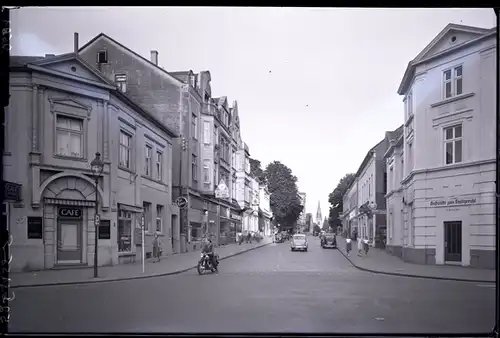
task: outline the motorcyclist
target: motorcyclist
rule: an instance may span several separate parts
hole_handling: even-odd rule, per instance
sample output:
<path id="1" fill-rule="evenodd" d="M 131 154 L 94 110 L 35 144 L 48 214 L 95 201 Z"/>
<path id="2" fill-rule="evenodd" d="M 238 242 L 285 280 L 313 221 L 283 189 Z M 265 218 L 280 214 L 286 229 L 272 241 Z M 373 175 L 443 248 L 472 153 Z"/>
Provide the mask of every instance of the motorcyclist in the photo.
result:
<path id="1" fill-rule="evenodd" d="M 211 260 L 212 266 L 216 269 L 217 269 L 217 265 L 215 253 L 214 248 L 214 246 L 210 238 L 207 238 L 203 245 L 202 252 L 203 253 L 207 254 L 210 260 Z"/>

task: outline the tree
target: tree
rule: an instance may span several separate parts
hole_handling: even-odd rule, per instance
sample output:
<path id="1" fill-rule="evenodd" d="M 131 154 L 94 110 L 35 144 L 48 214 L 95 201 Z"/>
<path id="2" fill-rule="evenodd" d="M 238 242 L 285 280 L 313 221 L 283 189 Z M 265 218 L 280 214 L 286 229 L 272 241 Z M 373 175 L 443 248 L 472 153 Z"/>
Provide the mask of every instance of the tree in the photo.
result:
<path id="1" fill-rule="evenodd" d="M 341 225 L 341 220 L 340 222 L 339 216 L 342 212 L 343 208 L 343 197 L 347 191 L 347 190 L 354 179 L 356 175 L 351 173 L 347 174 L 342 178 L 340 180 L 333 192 L 329 194 L 329 198 L 328 200 L 330 204 L 328 222 L 332 228 L 336 228 L 336 226 Z"/>
<path id="2" fill-rule="evenodd" d="M 298 197 L 297 179 L 292 173 L 291 169 L 278 161 L 275 161 L 267 165 L 265 172 L 265 176 L 267 179 L 267 184 L 270 195 L 270 204 L 273 215 L 277 222 L 281 224 L 281 227 L 295 227 L 297 219 L 298 219 L 303 209 L 299 195 Z"/>
<path id="3" fill-rule="evenodd" d="M 264 170 L 262 170 L 261 166 L 261 162 L 258 160 L 250 158 L 250 172 L 252 176 L 257 178 L 260 182 L 264 184 L 268 182 L 267 181 Z"/>
<path id="4" fill-rule="evenodd" d="M 322 228 L 322 230 L 327 231 L 330 227 L 330 225 L 328 219 L 325 217 L 323 221 Z"/>

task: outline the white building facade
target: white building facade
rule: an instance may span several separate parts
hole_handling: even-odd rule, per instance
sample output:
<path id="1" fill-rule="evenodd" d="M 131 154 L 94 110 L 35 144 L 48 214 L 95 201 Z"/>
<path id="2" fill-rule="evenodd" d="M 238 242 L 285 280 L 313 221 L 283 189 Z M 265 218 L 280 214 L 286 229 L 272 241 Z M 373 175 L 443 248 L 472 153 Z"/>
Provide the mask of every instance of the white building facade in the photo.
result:
<path id="1" fill-rule="evenodd" d="M 486 29 L 450 24 L 409 64 L 397 93 L 404 96 L 405 107 L 404 118 L 403 158 L 404 166 L 402 185 L 403 220 L 402 225 L 402 256 L 404 260 L 427 264 L 456 264 L 467 266 L 495 268 L 495 129 L 496 89 L 496 28 Z"/>
<path id="2" fill-rule="evenodd" d="M 95 249 L 94 240 L 98 235 L 98 265 L 111 265 L 135 260 L 141 250 L 137 250 L 140 240 L 140 219 L 144 212 L 147 232 L 145 251 L 152 252 L 152 234 L 158 232 L 163 239 L 165 254 L 171 253 L 172 215 L 179 211 L 171 205 L 171 149 L 173 133 L 163 127 L 149 114 L 125 97 L 112 82 L 103 77 L 74 53 L 37 60 L 20 57 L 11 59 L 10 90 L 11 97 L 6 119 L 6 146 L 4 156 L 4 179 L 22 184 L 24 202 L 9 207 L 9 222 L 14 241 L 11 247 L 13 258 L 12 271 L 27 271 L 68 266 L 93 266 Z M 104 164 L 103 172 L 98 177 L 97 196 L 99 205 L 100 225 L 97 235 L 94 224 L 96 187 L 90 164 L 98 151 Z M 29 131 L 27 137 L 18 137 L 21 130 Z"/>
<path id="3" fill-rule="evenodd" d="M 273 215 L 270 206 L 270 194 L 268 190 L 267 185 L 261 184 L 259 188 L 259 212 L 262 216 L 261 219 L 263 223 L 263 232 L 265 236 L 272 236 L 272 231 L 271 220 Z"/>

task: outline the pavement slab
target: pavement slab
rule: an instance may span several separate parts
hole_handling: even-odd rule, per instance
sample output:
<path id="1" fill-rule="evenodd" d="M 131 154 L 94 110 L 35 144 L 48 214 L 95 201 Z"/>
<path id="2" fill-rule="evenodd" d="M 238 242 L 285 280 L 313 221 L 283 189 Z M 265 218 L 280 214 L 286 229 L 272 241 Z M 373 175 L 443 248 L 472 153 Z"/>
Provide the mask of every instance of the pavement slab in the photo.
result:
<path id="1" fill-rule="evenodd" d="M 118 281 L 107 283 L 15 289 L 16 297 L 11 303 L 10 333 L 41 332 L 138 333 L 142 332 L 169 333 L 249 332 L 300 333 L 353 333 L 358 334 L 381 333 L 427 333 L 440 334 L 460 332 L 466 334 L 490 332 L 493 326 L 495 310 L 495 285 L 391 276 L 365 272 L 353 267 L 338 250 L 321 249 L 318 242 L 311 238 L 308 252 L 290 252 L 289 243 L 273 244 L 221 261 L 220 273 L 200 276 L 192 271 L 174 275 L 147 279 Z"/>
<path id="2" fill-rule="evenodd" d="M 337 235 L 338 248 L 345 257 L 355 266 L 365 271 L 413 277 L 417 277 L 437 279 L 464 281 L 490 283 L 494 283 L 496 279 L 496 271 L 493 269 L 483 269 L 466 267 L 445 265 L 422 265 L 405 262 L 399 258 L 388 253 L 381 249 L 370 248 L 367 255 L 357 256 L 355 244 L 348 258 L 346 254 L 346 245 L 345 238 Z"/>

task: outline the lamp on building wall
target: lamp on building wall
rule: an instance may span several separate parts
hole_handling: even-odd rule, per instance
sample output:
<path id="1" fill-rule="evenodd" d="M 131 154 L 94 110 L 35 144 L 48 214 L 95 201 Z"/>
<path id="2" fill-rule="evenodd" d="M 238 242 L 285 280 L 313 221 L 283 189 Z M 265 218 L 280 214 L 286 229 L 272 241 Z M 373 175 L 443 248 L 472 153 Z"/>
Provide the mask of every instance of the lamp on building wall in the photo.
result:
<path id="1" fill-rule="evenodd" d="M 100 218 L 98 211 L 98 182 L 99 178 L 103 172 L 104 164 L 100 157 L 102 155 L 98 152 L 96 152 L 95 157 L 90 164 L 95 183 L 95 213 L 94 217 L 95 233 L 94 244 L 95 248 L 94 257 L 94 277 L 97 278 L 98 276 L 98 230 Z"/>

